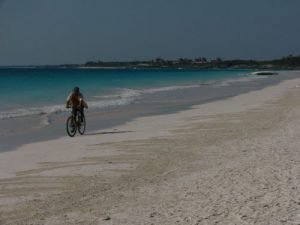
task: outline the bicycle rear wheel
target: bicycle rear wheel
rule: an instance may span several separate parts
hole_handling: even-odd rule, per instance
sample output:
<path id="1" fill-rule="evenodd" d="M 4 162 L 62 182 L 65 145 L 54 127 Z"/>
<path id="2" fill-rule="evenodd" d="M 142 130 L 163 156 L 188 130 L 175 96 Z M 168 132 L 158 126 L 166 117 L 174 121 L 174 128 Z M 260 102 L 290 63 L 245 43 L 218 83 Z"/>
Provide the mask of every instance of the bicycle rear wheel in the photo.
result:
<path id="1" fill-rule="evenodd" d="M 78 113 L 78 119 L 77 117 L 78 124 L 77 128 L 79 133 L 82 135 L 84 134 L 86 127 L 86 123 L 85 116 L 80 113 Z"/>
<path id="2" fill-rule="evenodd" d="M 67 120 L 66 126 L 66 130 L 68 134 L 70 137 L 74 137 L 76 133 L 77 127 L 76 123 L 75 118 L 74 116 L 70 116 Z"/>

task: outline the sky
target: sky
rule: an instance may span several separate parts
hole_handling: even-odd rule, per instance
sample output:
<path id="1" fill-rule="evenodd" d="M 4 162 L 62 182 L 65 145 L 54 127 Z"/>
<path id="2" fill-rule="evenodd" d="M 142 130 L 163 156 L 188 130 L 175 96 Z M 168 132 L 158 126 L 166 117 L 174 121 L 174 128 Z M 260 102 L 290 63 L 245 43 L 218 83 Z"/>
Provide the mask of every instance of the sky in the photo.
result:
<path id="1" fill-rule="evenodd" d="M 114 61 L 147 60 L 159 57 L 166 59 L 189 58 L 200 57 L 230 59 L 250 59 L 261 60 L 278 58 L 292 54 L 300 56 L 300 0 L 0 0 L 0 65 L 46 65 L 70 63 L 84 63 L 88 61 Z"/>

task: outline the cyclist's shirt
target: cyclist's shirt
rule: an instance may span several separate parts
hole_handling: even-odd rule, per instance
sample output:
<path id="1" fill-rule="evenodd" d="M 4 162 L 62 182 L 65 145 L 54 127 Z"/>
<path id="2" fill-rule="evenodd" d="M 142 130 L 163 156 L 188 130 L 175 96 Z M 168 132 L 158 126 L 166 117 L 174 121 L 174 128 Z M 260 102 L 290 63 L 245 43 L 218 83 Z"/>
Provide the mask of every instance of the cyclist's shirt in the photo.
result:
<path id="1" fill-rule="evenodd" d="M 71 92 L 67 98 L 67 102 L 70 107 L 76 107 L 80 106 L 83 102 L 83 95 L 80 93 L 76 94 L 78 93 Z"/>

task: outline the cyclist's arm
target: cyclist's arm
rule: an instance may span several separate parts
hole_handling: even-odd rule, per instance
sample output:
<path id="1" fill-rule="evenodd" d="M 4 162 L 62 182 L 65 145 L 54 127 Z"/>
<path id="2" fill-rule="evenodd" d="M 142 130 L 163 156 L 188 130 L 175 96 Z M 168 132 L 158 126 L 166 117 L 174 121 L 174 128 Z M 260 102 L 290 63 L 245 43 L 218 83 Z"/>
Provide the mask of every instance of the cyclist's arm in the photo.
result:
<path id="1" fill-rule="evenodd" d="M 70 100 L 71 94 L 69 94 L 69 96 L 67 98 L 66 104 L 66 108 L 70 108 Z"/>
<path id="2" fill-rule="evenodd" d="M 80 92 L 79 98 L 81 107 L 88 108 L 88 106 L 86 102 L 85 102 L 82 94 Z"/>

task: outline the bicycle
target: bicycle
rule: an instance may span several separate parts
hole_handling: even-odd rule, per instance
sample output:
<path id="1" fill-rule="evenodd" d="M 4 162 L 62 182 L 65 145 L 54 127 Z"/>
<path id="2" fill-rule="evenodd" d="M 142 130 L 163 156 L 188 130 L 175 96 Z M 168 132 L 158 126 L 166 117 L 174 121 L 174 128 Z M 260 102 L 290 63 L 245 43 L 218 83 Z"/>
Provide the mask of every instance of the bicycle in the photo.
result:
<path id="1" fill-rule="evenodd" d="M 76 133 L 77 129 L 79 133 L 79 134 L 83 135 L 85 131 L 86 127 L 86 122 L 84 114 L 82 114 L 78 109 L 76 117 L 75 117 L 72 112 L 71 114 L 68 118 L 66 123 L 66 127 L 67 133 L 70 137 L 74 137 Z"/>

